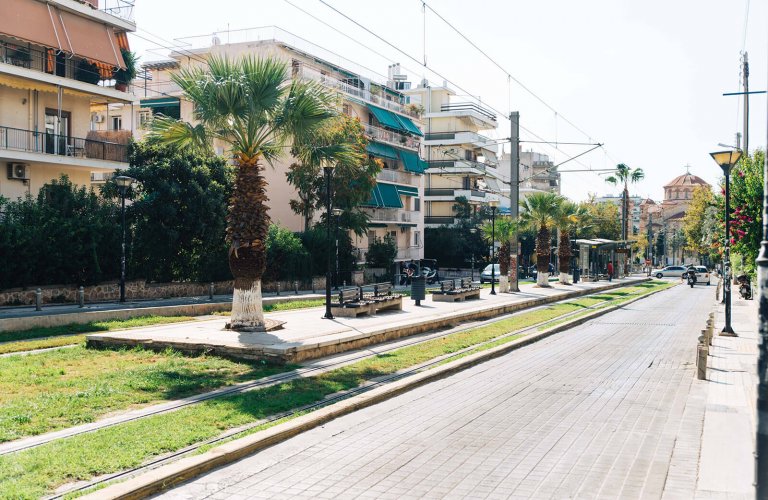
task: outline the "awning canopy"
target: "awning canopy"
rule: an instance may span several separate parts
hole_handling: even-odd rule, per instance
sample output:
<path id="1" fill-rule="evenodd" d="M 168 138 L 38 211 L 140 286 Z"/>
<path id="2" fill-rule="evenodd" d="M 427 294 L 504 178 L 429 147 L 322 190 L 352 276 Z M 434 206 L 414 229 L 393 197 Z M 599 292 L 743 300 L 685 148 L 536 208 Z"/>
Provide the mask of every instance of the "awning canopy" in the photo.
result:
<path id="1" fill-rule="evenodd" d="M 395 114 L 393 114 L 396 118 L 401 124 L 406 131 L 414 135 L 423 136 L 423 134 L 419 128 L 415 125 L 411 119 Z"/>
<path id="2" fill-rule="evenodd" d="M 418 155 L 414 152 L 407 151 L 403 150 L 397 150 L 398 155 L 403 163 L 406 170 L 413 173 L 422 174 L 428 168 L 428 164 L 424 161 L 420 159 Z"/>
<path id="3" fill-rule="evenodd" d="M 0 18 L 0 33 L 28 42 L 59 50 L 83 57 L 97 63 L 102 63 L 115 67 L 126 68 L 120 50 L 121 45 L 112 27 L 72 13 L 58 9 L 54 6 L 43 2 L 23 0 L 2 0 L 3 6 Z M 127 45 L 127 39 L 123 43 Z"/>
<path id="4" fill-rule="evenodd" d="M 377 156 L 394 160 L 398 160 L 398 155 L 394 148 L 388 145 L 375 142 L 369 142 L 365 149 L 371 154 Z"/>
<path id="5" fill-rule="evenodd" d="M 418 188 L 411 186 L 407 186 L 397 185 L 396 187 L 398 192 L 400 195 L 418 197 Z"/>
<path id="6" fill-rule="evenodd" d="M 385 183 L 377 183 L 372 190 L 371 197 L 368 202 L 365 203 L 364 206 L 380 208 L 404 208 L 398 192 L 397 186 Z"/>
<path id="7" fill-rule="evenodd" d="M 390 128 L 396 130 L 403 130 L 404 126 L 400 122 L 397 116 L 389 111 L 372 105 L 368 105 L 368 107 L 377 119 L 380 122 L 382 126 Z"/>
<path id="8" fill-rule="evenodd" d="M 177 98 L 164 98 L 160 99 L 149 99 L 141 100 L 140 103 L 141 107 L 163 107 L 176 105 L 180 105 L 180 100 Z"/>

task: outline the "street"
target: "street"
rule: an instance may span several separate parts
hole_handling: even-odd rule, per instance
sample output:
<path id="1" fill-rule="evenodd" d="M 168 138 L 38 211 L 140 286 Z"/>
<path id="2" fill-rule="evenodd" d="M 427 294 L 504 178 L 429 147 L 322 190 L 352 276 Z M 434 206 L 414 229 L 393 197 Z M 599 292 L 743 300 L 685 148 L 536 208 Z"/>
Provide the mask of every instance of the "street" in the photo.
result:
<path id="1" fill-rule="evenodd" d="M 701 426 L 704 403 L 688 396 L 695 377 L 694 358 L 696 338 L 714 304 L 714 288 L 678 286 L 535 344 L 375 406 L 350 415 L 199 478 L 163 495 L 169 498 L 334 498 L 367 497 L 390 498 L 420 497 L 559 498 L 660 498 L 664 492 L 676 496 L 694 492 L 697 463 L 690 463 L 690 452 L 698 452 L 700 430 L 681 425 Z"/>

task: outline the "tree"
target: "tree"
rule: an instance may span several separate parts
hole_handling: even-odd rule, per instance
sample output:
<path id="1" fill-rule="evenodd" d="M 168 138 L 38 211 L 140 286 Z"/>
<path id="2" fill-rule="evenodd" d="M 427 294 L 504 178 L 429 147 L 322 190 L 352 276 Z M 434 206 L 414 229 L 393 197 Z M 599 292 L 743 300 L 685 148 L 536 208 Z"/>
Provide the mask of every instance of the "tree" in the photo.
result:
<path id="1" fill-rule="evenodd" d="M 732 209 L 730 227 L 730 239 L 733 252 L 739 254 L 743 257 L 744 271 L 752 275 L 755 271 L 755 261 L 759 251 L 762 238 L 762 205 L 761 201 L 763 197 L 763 173 L 765 157 L 765 152 L 757 149 L 752 156 L 744 156 L 732 171 L 730 191 Z"/>
<path id="2" fill-rule="evenodd" d="M 129 149 L 129 168 L 121 173 L 139 180 L 131 195 L 133 202 L 127 209 L 127 218 L 132 227 L 132 240 L 128 269 L 131 275 L 158 282 L 181 281 L 210 281 L 227 279 L 229 273 L 226 265 L 227 247 L 225 239 L 227 204 L 232 191 L 233 171 L 223 158 L 204 152 L 199 152 L 144 142 L 132 143 Z M 102 195 L 111 198 L 118 198 L 117 186 L 111 180 L 102 189 Z"/>
<path id="3" fill-rule="evenodd" d="M 714 196 L 710 188 L 705 186 L 700 186 L 693 190 L 691 201 L 682 220 L 682 230 L 685 237 L 685 243 L 687 248 L 697 253 L 701 256 L 709 253 L 711 249 L 711 239 L 707 238 L 705 232 L 706 212 L 713 206 L 714 200 Z"/>
<path id="4" fill-rule="evenodd" d="M 560 195 L 549 193 L 533 193 L 521 201 L 520 223 L 527 227 L 537 231 L 536 242 L 537 266 L 537 282 L 539 286 L 548 286 L 548 274 L 550 257 L 551 229 L 554 225 L 560 199 Z"/>
<path id="5" fill-rule="evenodd" d="M 172 145 L 210 150 L 215 139 L 226 145 L 235 165 L 236 179 L 227 215 L 227 234 L 229 266 L 235 279 L 230 328 L 245 331 L 262 331 L 265 327 L 261 298 L 261 281 L 266 265 L 266 246 L 269 224 L 264 163 L 271 164 L 284 154 L 289 143 L 317 161 L 338 161 L 354 153 L 344 144 L 335 144 L 327 147 L 303 148 L 335 113 L 334 95 L 315 82 L 292 80 L 284 63 L 271 58 L 259 59 L 248 56 L 238 60 L 213 56 L 208 59 L 207 67 L 192 66 L 172 75 L 173 81 L 180 86 L 186 99 L 193 103 L 196 125 L 166 117 L 153 119 L 152 138 Z"/>
<path id="6" fill-rule="evenodd" d="M 576 230 L 584 227 L 587 217 L 587 210 L 582 206 L 562 197 L 559 204 L 555 219 L 555 225 L 559 230 L 560 234 L 558 248 L 560 282 L 567 284 L 570 270 L 572 251 L 570 237 Z"/>
<path id="7" fill-rule="evenodd" d="M 485 223 L 481 228 L 485 240 L 490 242 L 491 246 L 495 246 L 494 235 L 496 240 L 500 242 L 499 253 L 499 268 L 501 277 L 509 275 L 509 267 L 511 260 L 511 246 L 510 241 L 517 231 L 517 223 L 508 217 L 502 216 L 496 216 L 494 225 L 491 221 Z"/>
<path id="8" fill-rule="evenodd" d="M 369 199 L 376 182 L 376 177 L 382 167 L 382 161 L 368 157 L 366 152 L 367 140 L 360 120 L 342 114 L 328 121 L 307 144 L 294 148 L 295 155 L 303 159 L 292 164 L 286 174 L 287 179 L 297 190 L 298 198 L 290 201 L 291 210 L 303 217 L 305 230 L 311 227 L 313 217 L 316 211 L 324 209 L 326 201 L 326 188 L 322 170 L 323 156 L 313 154 L 312 150 L 329 147 L 339 144 L 347 144 L 352 153 L 336 161 L 332 176 L 332 206 L 341 209 L 346 213 L 342 219 L 347 223 L 347 228 L 359 235 L 365 234 L 368 224 L 368 217 L 359 207 Z"/>
<path id="9" fill-rule="evenodd" d="M 391 268 L 397 255 L 397 247 L 395 239 L 391 235 L 387 234 L 382 238 L 376 238 L 373 242 L 369 243 L 369 247 L 366 256 L 366 263 L 369 267 L 384 268 L 388 272 Z"/>
<path id="10" fill-rule="evenodd" d="M 616 166 L 616 173 L 606 178 L 606 182 L 615 185 L 623 184 L 622 201 L 622 214 L 621 239 L 626 240 L 628 235 L 632 233 L 627 229 L 630 223 L 629 212 L 629 196 L 628 185 L 636 183 L 644 178 L 644 171 L 639 167 L 632 169 L 625 164 L 621 163 Z"/>
<path id="11" fill-rule="evenodd" d="M 583 232 L 579 232 L 581 237 L 590 238 L 601 238 L 615 240 L 621 239 L 621 220 L 619 208 L 614 204 L 606 202 L 594 203 L 582 203 L 591 224 L 584 228 Z"/>

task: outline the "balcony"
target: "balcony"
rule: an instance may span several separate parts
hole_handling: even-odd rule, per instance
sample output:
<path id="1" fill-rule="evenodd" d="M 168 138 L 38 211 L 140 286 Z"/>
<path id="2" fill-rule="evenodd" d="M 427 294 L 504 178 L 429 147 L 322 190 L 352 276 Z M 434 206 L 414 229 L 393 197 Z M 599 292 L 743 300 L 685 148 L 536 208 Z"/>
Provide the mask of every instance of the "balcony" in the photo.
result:
<path id="1" fill-rule="evenodd" d="M 448 116 L 460 118 L 468 118 L 477 126 L 482 129 L 495 129 L 497 125 L 497 120 L 496 116 L 493 112 L 486 108 L 477 104 L 469 102 L 463 102 L 459 103 L 453 103 L 441 105 L 440 111 L 427 113 L 424 118 L 439 118 Z"/>
<path id="2" fill-rule="evenodd" d="M 460 197 L 465 197 L 468 201 L 485 202 L 486 192 L 473 189 L 445 189 L 437 188 L 435 189 L 425 189 L 425 197 L 434 198 L 430 201 L 450 201 Z M 436 198 L 442 198 L 440 199 L 434 199 Z"/>
<path id="3" fill-rule="evenodd" d="M 419 145 L 419 140 L 410 136 L 402 134 L 378 127 L 369 124 L 365 124 L 365 134 L 372 140 L 387 143 L 394 146 L 418 151 Z"/>
<path id="4" fill-rule="evenodd" d="M 497 141 L 472 131 L 458 131 L 456 132 L 447 132 L 429 133 L 425 135 L 423 142 L 425 146 L 458 145 L 467 144 L 478 148 L 482 148 L 496 153 L 498 150 Z"/>
<path id="5" fill-rule="evenodd" d="M 144 81 L 140 78 L 134 79 L 133 89 L 136 95 L 145 98 L 154 98 L 165 97 L 166 93 L 171 95 L 180 94 L 182 91 L 181 87 L 176 83 L 172 81 Z"/>
<path id="6" fill-rule="evenodd" d="M 424 225 L 453 225 L 455 222 L 455 218 L 452 216 L 425 216 L 424 221 Z"/>
<path id="7" fill-rule="evenodd" d="M 325 74 L 314 68 L 301 64 L 293 67 L 293 74 L 294 78 L 299 78 L 318 82 L 329 88 L 368 102 L 385 109 L 413 117 L 419 119 L 418 112 L 409 108 L 403 103 L 388 99 L 380 94 L 370 92 L 370 90 L 347 83 Z"/>
<path id="8" fill-rule="evenodd" d="M 100 72 L 92 66 L 80 63 L 88 63 L 86 59 L 75 57 L 68 57 L 56 56 L 54 52 L 49 53 L 46 49 L 33 47 L 0 39 L 0 62 L 12 66 L 5 69 L 0 69 L 0 73 L 7 73 L 22 77 L 48 82 L 53 85 L 58 84 L 84 92 L 108 95 L 126 101 L 132 99 L 125 92 L 116 90 L 114 86 L 114 80 L 105 80 Z"/>
<path id="9" fill-rule="evenodd" d="M 401 248 L 397 248 L 397 253 L 396 260 L 420 260 L 421 258 L 420 251 L 422 247 L 412 246 L 411 247 Z"/>
<path id="10" fill-rule="evenodd" d="M 381 208 L 367 210 L 370 221 L 375 222 L 382 222 L 396 224 L 416 225 L 420 212 L 414 211 L 409 211 L 401 209 Z"/>
<path id="11" fill-rule="evenodd" d="M 482 176 L 486 174 L 487 165 L 471 160 L 438 160 L 436 161 L 429 161 L 428 166 L 427 173 L 432 174 L 444 174 L 471 175 Z"/>
<path id="12" fill-rule="evenodd" d="M 382 169 L 377 176 L 377 180 L 385 182 L 392 182 L 402 184 L 413 185 L 414 181 L 414 174 L 408 172 L 388 169 Z"/>
<path id="13" fill-rule="evenodd" d="M 126 145 L 110 142 L 59 135 L 0 126 L 0 150 L 12 151 L 69 157 L 76 159 L 99 160 L 124 163 L 128 163 L 128 149 Z"/>

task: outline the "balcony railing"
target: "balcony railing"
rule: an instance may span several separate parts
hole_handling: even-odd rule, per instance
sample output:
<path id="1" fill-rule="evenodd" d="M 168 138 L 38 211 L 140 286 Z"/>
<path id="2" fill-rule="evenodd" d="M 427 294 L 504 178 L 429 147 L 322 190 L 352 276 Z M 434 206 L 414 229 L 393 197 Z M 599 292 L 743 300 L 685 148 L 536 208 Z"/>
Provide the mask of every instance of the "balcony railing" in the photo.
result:
<path id="1" fill-rule="evenodd" d="M 425 196 L 435 196 L 433 197 L 442 196 L 456 197 L 463 196 L 468 198 L 472 197 L 485 198 L 486 192 L 473 189 L 445 189 L 438 188 L 434 189 L 425 189 Z"/>
<path id="2" fill-rule="evenodd" d="M 134 8 L 135 0 L 99 0 L 100 5 L 97 7 L 101 10 L 111 15 L 125 20 L 131 22 L 134 20 Z"/>
<path id="3" fill-rule="evenodd" d="M 420 247 L 414 246 L 404 248 L 397 248 L 397 254 L 396 258 L 399 260 L 415 260 L 419 259 L 419 253 Z"/>
<path id="4" fill-rule="evenodd" d="M 428 169 L 439 169 L 445 171 L 445 173 L 463 173 L 479 175 L 484 175 L 486 171 L 486 165 L 481 163 L 470 160 L 438 160 L 434 161 L 428 161 Z"/>
<path id="5" fill-rule="evenodd" d="M 377 176 L 378 180 L 386 182 L 394 182 L 404 184 L 412 184 L 414 180 L 413 174 L 404 171 L 400 171 L 388 169 L 382 169 Z"/>
<path id="6" fill-rule="evenodd" d="M 496 123 L 496 115 L 491 111 L 477 104 L 469 102 L 462 102 L 460 103 L 441 104 L 441 111 L 444 112 L 454 112 L 453 111 L 470 112 L 476 113 Z"/>
<path id="7" fill-rule="evenodd" d="M 0 149 L 65 156 L 76 158 L 94 159 L 121 162 L 128 162 L 128 149 L 126 145 L 116 143 L 59 135 L 0 126 Z"/>
<path id="8" fill-rule="evenodd" d="M 87 60 L 76 57 L 57 57 L 54 52 L 48 52 L 47 50 L 31 47 L 26 44 L 21 44 L 5 41 L 0 41 L 0 62 L 52 75 L 79 81 L 108 88 L 114 88 L 103 84 L 113 82 L 113 80 L 102 80 L 102 76 L 95 67 L 89 64 Z"/>
<path id="9" fill-rule="evenodd" d="M 308 66 L 302 64 L 293 68 L 294 73 L 294 77 L 305 79 L 318 82 L 325 86 L 374 104 L 380 107 L 418 118 L 418 112 L 409 108 L 402 103 L 387 99 L 379 94 L 371 93 L 369 89 L 361 88 L 342 81 Z"/>
<path id="10" fill-rule="evenodd" d="M 425 225 L 450 225 L 454 224 L 455 220 L 454 216 L 425 216 L 424 221 Z"/>
<path id="11" fill-rule="evenodd" d="M 137 96 L 142 96 L 149 98 L 168 97 L 163 94 L 171 94 L 181 92 L 181 87 L 176 83 L 172 81 L 154 81 L 150 80 L 146 82 L 139 77 L 134 82 L 134 91 Z"/>
<path id="12" fill-rule="evenodd" d="M 447 141 L 462 140 L 474 144 L 494 144 L 494 140 L 472 131 L 457 131 L 455 132 L 447 132 L 427 133 L 424 138 L 425 141 Z"/>
<path id="13" fill-rule="evenodd" d="M 400 147 L 419 150 L 419 140 L 409 136 L 388 130 L 368 124 L 365 124 L 365 133 L 373 140 L 388 143 Z"/>
<path id="14" fill-rule="evenodd" d="M 418 220 L 419 212 L 415 211 L 409 211 L 401 209 L 382 208 L 378 208 L 374 210 L 370 210 L 368 214 L 371 221 L 396 223 L 403 222 L 415 222 Z"/>

